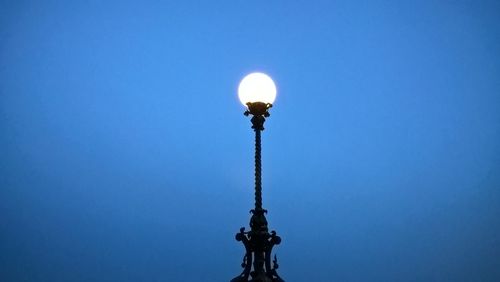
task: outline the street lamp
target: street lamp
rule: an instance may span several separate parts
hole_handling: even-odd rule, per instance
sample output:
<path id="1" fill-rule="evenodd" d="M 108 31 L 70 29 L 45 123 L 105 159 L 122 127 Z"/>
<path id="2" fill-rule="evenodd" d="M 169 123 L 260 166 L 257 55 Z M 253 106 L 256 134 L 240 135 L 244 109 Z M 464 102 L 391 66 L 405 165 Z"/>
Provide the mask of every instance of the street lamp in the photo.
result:
<path id="1" fill-rule="evenodd" d="M 274 257 L 273 264 L 271 268 L 271 258 L 272 248 L 276 245 L 280 244 L 281 238 L 277 236 L 275 231 L 268 232 L 268 224 L 265 215 L 268 212 L 262 206 L 261 161 L 261 132 L 264 128 L 265 118 L 270 116 L 268 110 L 271 108 L 276 96 L 276 88 L 274 83 L 270 77 L 262 73 L 251 73 L 244 78 L 240 83 L 238 90 L 238 94 L 241 102 L 246 106 L 245 116 L 252 115 L 251 121 L 255 134 L 255 208 L 251 210 L 252 215 L 250 221 L 250 231 L 246 232 L 243 226 L 236 235 L 236 240 L 241 241 L 244 245 L 246 252 L 243 259 L 242 267 L 244 268 L 241 274 L 230 281 L 233 282 L 249 281 L 260 282 L 284 282 L 277 273 L 278 265 L 276 255 Z"/>

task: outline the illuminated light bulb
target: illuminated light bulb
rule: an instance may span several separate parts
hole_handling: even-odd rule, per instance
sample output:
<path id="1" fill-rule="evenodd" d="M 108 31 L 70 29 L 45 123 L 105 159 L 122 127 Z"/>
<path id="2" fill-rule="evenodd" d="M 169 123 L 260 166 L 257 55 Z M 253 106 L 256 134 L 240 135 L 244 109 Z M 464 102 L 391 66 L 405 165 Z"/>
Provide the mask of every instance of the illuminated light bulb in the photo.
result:
<path id="1" fill-rule="evenodd" d="M 246 75 L 242 80 L 239 85 L 238 90 L 238 95 L 240 100 L 243 105 L 247 106 L 248 103 L 252 103 L 259 102 L 267 104 L 272 104 L 275 100 L 277 91 L 274 83 L 272 79 L 267 75 L 263 73 L 256 72 Z"/>

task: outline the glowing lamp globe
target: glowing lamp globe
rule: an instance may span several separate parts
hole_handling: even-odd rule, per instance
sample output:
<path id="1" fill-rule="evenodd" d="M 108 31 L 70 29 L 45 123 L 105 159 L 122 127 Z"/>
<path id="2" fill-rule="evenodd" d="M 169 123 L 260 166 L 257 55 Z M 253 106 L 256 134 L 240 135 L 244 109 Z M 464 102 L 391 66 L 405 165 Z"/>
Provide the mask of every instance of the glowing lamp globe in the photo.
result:
<path id="1" fill-rule="evenodd" d="M 238 90 L 238 95 L 240 100 L 242 104 L 246 106 L 250 103 L 254 103 L 258 102 L 268 104 L 272 104 L 275 100 L 277 91 L 274 83 L 272 79 L 267 75 L 263 73 L 256 72 L 246 75 L 242 80 L 239 85 Z"/>

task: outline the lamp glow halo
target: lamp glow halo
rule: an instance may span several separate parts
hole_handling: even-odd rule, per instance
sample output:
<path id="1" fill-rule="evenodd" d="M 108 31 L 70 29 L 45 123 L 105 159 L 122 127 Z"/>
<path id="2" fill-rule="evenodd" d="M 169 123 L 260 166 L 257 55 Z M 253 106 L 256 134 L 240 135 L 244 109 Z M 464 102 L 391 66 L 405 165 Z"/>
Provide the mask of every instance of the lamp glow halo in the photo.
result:
<path id="1" fill-rule="evenodd" d="M 275 100 L 277 91 L 276 86 L 271 78 L 267 75 L 263 73 L 258 72 L 254 72 L 244 77 L 240 83 L 238 89 L 238 95 L 241 102 L 245 106 L 249 103 L 259 102 L 272 104 Z"/>

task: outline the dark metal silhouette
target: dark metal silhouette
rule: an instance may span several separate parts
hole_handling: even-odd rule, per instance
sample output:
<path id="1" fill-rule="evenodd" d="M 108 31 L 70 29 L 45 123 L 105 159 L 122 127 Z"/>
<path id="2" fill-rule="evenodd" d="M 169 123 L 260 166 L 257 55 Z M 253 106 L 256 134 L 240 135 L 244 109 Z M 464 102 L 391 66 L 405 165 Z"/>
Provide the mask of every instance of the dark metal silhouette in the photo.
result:
<path id="1" fill-rule="evenodd" d="M 236 234 L 236 240 L 240 241 L 244 244 L 246 251 L 241 265 L 244 269 L 240 275 L 232 279 L 231 282 L 253 281 L 256 282 L 284 282 L 277 273 L 278 265 L 276 255 L 274 257 L 273 264 L 271 268 L 271 255 L 273 246 L 280 244 L 281 238 L 277 236 L 275 231 L 268 232 L 268 224 L 265 215 L 268 211 L 262 208 L 261 158 L 261 133 L 264 129 L 265 118 L 270 116 L 268 109 L 273 106 L 269 103 L 255 102 L 253 103 L 247 103 L 248 109 L 245 113 L 245 116 L 252 115 L 251 121 L 255 132 L 255 208 L 251 210 L 252 216 L 250 220 L 250 231 L 246 232 L 244 227 L 241 228 L 239 233 Z"/>

